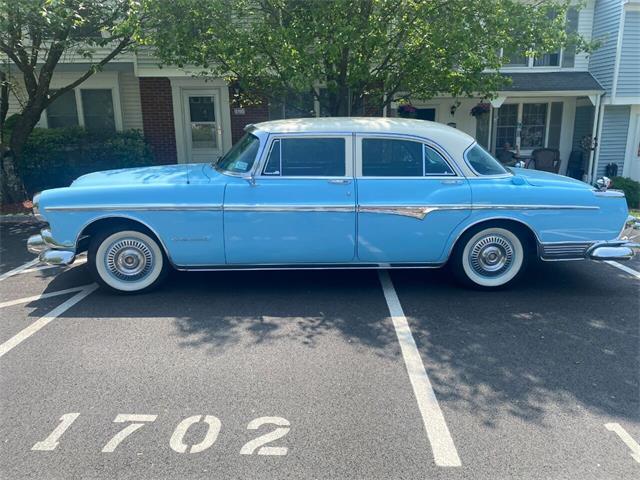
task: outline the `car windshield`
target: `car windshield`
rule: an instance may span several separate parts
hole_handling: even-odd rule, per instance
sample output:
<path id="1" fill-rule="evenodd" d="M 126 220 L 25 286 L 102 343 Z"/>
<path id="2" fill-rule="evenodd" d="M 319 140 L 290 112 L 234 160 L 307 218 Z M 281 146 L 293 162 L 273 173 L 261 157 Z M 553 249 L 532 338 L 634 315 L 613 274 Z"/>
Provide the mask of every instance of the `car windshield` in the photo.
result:
<path id="1" fill-rule="evenodd" d="M 245 173 L 251 170 L 257 154 L 259 146 L 259 139 L 254 135 L 247 133 L 223 156 L 216 162 L 215 167 L 219 170 L 234 173 Z"/>
<path id="2" fill-rule="evenodd" d="M 479 145 L 476 144 L 465 152 L 465 158 L 470 167 L 479 175 L 503 175 L 509 173 L 494 157 Z"/>

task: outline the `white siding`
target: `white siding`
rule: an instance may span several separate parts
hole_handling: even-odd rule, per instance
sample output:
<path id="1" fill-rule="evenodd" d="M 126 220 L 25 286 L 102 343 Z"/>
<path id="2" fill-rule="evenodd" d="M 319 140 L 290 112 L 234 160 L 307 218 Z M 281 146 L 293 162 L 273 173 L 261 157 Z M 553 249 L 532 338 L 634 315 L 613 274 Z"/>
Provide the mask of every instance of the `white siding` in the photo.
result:
<path id="1" fill-rule="evenodd" d="M 604 107 L 604 112 L 601 137 L 599 140 L 600 148 L 597 168 L 596 172 L 598 176 L 604 175 L 607 163 L 616 163 L 618 166 L 618 175 L 622 175 L 625 157 L 630 115 L 630 106 L 611 106 L 609 105 Z"/>
<path id="2" fill-rule="evenodd" d="M 595 7 L 592 39 L 602 41 L 601 46 L 591 55 L 589 63 L 589 70 L 609 94 L 611 94 L 615 63 L 618 34 L 622 10 L 622 0 L 597 0 Z"/>
<path id="3" fill-rule="evenodd" d="M 133 73 L 121 72 L 119 75 L 119 83 L 121 107 L 123 123 L 123 130 L 127 130 L 134 129 L 143 130 L 143 125 L 141 104 L 140 97 L 139 80 Z"/>
<path id="4" fill-rule="evenodd" d="M 585 40 L 589 41 L 591 38 L 593 26 L 593 18 L 594 14 L 595 0 L 590 0 L 579 13 L 578 26 L 578 32 Z M 589 57 L 585 52 L 576 54 L 574 68 L 578 70 L 587 71 L 589 64 Z"/>
<path id="5" fill-rule="evenodd" d="M 624 96 L 631 97 L 640 97 L 640 11 L 636 10 L 626 10 L 625 16 L 624 28 L 616 93 L 616 97 Z"/>

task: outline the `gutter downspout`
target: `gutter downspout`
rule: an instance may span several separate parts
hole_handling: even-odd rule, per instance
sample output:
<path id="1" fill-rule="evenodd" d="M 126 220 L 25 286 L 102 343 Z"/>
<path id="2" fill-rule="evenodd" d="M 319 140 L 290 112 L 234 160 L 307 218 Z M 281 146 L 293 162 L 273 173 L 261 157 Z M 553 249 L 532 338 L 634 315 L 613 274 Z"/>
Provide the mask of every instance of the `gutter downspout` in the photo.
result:
<path id="1" fill-rule="evenodd" d="M 597 141 L 597 147 L 590 151 L 587 173 L 587 183 L 592 183 L 594 174 L 595 164 L 599 156 L 601 141 L 601 137 L 604 109 L 602 105 L 602 99 L 605 93 L 596 96 L 593 127 L 591 137 Z"/>

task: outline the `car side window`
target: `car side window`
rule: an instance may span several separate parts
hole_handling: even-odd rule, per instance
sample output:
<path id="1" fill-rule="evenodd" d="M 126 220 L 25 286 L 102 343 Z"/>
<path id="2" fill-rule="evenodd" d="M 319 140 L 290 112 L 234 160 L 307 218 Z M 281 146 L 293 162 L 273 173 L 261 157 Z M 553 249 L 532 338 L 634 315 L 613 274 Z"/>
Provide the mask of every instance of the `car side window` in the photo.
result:
<path id="1" fill-rule="evenodd" d="M 345 154 L 345 140 L 341 138 L 317 138 L 288 138 L 276 139 L 272 144 L 263 172 L 264 176 L 344 176 L 346 167 Z"/>
<path id="2" fill-rule="evenodd" d="M 451 168 L 438 152 L 420 142 L 408 140 L 392 139 L 362 139 L 362 170 L 363 176 L 376 177 L 418 177 L 436 175 L 455 175 Z"/>
<path id="3" fill-rule="evenodd" d="M 435 175 L 433 176 L 448 175 L 456 175 L 452 169 L 442 156 L 432 148 L 424 144 L 424 171 L 425 176 Z"/>

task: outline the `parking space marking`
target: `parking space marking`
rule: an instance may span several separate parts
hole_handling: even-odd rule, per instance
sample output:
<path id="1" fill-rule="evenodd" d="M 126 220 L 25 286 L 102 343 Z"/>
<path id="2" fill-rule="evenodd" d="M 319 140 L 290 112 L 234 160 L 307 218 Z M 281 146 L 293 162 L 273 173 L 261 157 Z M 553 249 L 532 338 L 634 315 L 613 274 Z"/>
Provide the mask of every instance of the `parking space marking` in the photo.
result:
<path id="1" fill-rule="evenodd" d="M 169 447 L 177 453 L 187 454 L 201 453 L 213 446 L 216 442 L 222 429 L 222 421 L 215 415 L 192 415 L 180 421 L 174 430 L 169 441 Z M 244 444 L 238 454 L 242 455 L 285 456 L 288 452 L 288 446 L 265 446 L 285 437 L 291 429 L 291 424 L 286 418 L 275 416 L 266 416 L 252 419 L 247 426 L 247 430 L 257 430 L 266 425 L 274 425 L 278 427 L 251 440 Z M 102 453 L 113 453 L 125 439 L 148 423 L 155 422 L 158 418 L 158 414 L 118 414 L 112 422 L 117 423 L 130 423 L 112 437 L 102 449 Z M 30 451 L 53 451 L 57 449 L 63 436 L 82 413 L 76 412 L 63 414 L 59 419 L 59 423 L 45 439 L 34 444 Z M 206 424 L 206 431 L 202 439 L 197 443 L 187 442 L 185 438 L 190 428 L 199 423 Z"/>
<path id="2" fill-rule="evenodd" d="M 7 353 L 22 342 L 37 332 L 59 316 L 89 295 L 98 288 L 98 284 L 91 284 L 63 303 L 49 312 L 48 314 L 40 318 L 8 340 L 0 345 L 0 358 Z"/>
<path id="3" fill-rule="evenodd" d="M 379 270 L 379 276 L 385 297 L 410 380 L 431 446 L 436 465 L 443 467 L 456 467 L 461 466 L 461 461 L 434 392 L 412 334 L 395 289 L 387 271 Z"/>
<path id="4" fill-rule="evenodd" d="M 7 307 L 39 300 L 44 299 L 75 292 L 82 290 L 90 286 L 91 285 L 82 285 L 84 286 L 75 287 L 67 289 L 42 294 L 28 297 L 21 298 L 4 302 L 0 302 L 0 308 L 4 308 Z"/>
<path id="5" fill-rule="evenodd" d="M 32 267 L 39 263 L 39 259 L 35 259 L 24 264 L 11 270 L 0 275 L 0 281 L 5 280 L 5 279 L 23 272 L 23 271 Z"/>
<path id="6" fill-rule="evenodd" d="M 71 268 L 71 267 L 83 264 L 87 262 L 87 257 L 82 257 L 76 259 L 72 264 L 67 266 L 65 265 L 42 265 L 27 269 L 20 272 L 18 272 L 22 274 L 35 272 L 48 269 L 55 268 Z"/>
<path id="7" fill-rule="evenodd" d="M 615 261 L 607 260 L 604 262 L 627 273 L 633 276 L 637 279 L 640 279 L 640 272 L 639 272 L 619 263 Z"/>
<path id="8" fill-rule="evenodd" d="M 608 423 L 604 425 L 607 430 L 612 431 L 617 434 L 620 438 L 629 448 L 632 452 L 631 456 L 636 462 L 640 463 L 640 446 L 619 423 Z"/>

